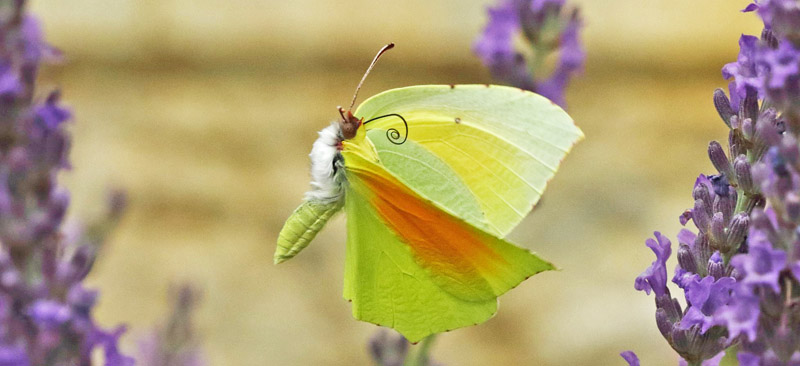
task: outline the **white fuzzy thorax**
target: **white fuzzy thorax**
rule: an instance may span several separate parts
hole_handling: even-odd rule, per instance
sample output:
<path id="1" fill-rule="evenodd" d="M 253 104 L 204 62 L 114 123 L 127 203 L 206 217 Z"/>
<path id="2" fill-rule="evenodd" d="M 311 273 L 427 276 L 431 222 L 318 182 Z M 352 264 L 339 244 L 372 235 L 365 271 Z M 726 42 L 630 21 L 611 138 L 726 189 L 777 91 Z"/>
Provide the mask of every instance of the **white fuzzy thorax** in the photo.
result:
<path id="1" fill-rule="evenodd" d="M 343 165 L 338 147 L 339 143 L 342 141 L 340 125 L 335 122 L 323 129 L 319 133 L 319 137 L 313 144 L 311 152 L 309 156 L 311 160 L 311 190 L 305 193 L 305 199 L 311 201 L 319 201 L 330 202 L 342 199 L 344 191 L 343 186 L 344 182 Z"/>

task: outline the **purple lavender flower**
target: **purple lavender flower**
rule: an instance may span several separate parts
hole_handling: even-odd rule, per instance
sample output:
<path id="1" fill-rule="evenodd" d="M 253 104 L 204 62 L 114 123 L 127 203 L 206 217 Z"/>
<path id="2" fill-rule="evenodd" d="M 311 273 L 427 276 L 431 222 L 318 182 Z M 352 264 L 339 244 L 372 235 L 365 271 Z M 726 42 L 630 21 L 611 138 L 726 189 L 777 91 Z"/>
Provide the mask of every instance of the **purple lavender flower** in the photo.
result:
<path id="1" fill-rule="evenodd" d="M 729 302 L 732 288 L 736 281 L 730 277 L 725 277 L 715 280 L 711 275 L 700 280 L 696 278 L 687 284 L 685 291 L 689 306 L 679 326 L 685 330 L 698 324 L 701 328 L 701 333 L 706 333 L 710 327 L 714 326 L 713 316 L 716 311 Z"/>
<path id="2" fill-rule="evenodd" d="M 656 260 L 641 274 L 636 279 L 634 287 L 640 291 L 644 291 L 649 295 L 651 290 L 659 297 L 668 293 L 667 286 L 667 281 L 666 262 L 671 254 L 671 242 L 659 232 L 654 232 L 656 240 L 648 239 L 646 244 L 656 255 Z"/>
<path id="3" fill-rule="evenodd" d="M 748 286 L 755 286 L 762 285 L 777 293 L 780 293 L 780 286 L 778 282 L 781 271 L 784 269 L 786 261 L 786 254 L 784 251 L 772 248 L 769 242 L 765 243 L 766 239 L 763 233 L 756 229 L 752 229 L 748 254 L 741 254 L 736 256 L 731 260 L 731 264 L 744 276 L 742 283 Z"/>
<path id="4" fill-rule="evenodd" d="M 577 9 L 569 11 L 564 8 L 564 0 L 502 0 L 498 6 L 488 9 L 489 20 L 483 33 L 474 45 L 474 51 L 489 69 L 495 79 L 514 86 L 539 93 L 560 105 L 565 106 L 564 91 L 571 77 L 582 69 L 585 57 L 579 38 L 579 31 L 582 25 Z M 543 63 L 546 56 L 554 52 L 559 52 L 559 61 L 547 78 L 538 75 L 543 72 Z M 515 40 L 521 36 L 530 50 L 515 49 Z"/>
<path id="5" fill-rule="evenodd" d="M 756 338 L 760 310 L 758 297 L 753 296 L 746 290 L 740 290 L 732 297 L 733 301 L 724 307 L 721 307 L 714 317 L 716 322 L 720 324 L 725 325 L 731 338 L 735 338 L 742 334 L 746 334 L 749 340 L 753 342 Z"/>
<path id="6" fill-rule="evenodd" d="M 739 41 L 740 51 L 737 61 L 732 63 L 726 64 L 722 69 L 722 74 L 725 79 L 729 79 L 734 78 L 729 87 L 730 92 L 731 104 L 734 110 L 739 108 L 740 101 L 746 97 L 747 89 L 752 88 L 759 96 L 763 96 L 764 72 L 757 64 L 757 52 L 758 38 L 754 36 L 742 35 Z"/>

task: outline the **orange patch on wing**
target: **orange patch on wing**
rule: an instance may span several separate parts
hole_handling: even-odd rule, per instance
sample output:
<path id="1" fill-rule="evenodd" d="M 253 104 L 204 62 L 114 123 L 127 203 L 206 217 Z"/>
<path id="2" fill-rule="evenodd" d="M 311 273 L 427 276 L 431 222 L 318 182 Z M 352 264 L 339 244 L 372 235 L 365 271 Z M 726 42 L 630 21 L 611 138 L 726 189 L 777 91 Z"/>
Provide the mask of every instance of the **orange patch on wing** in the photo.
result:
<path id="1" fill-rule="evenodd" d="M 372 193 L 370 200 L 383 221 L 405 242 L 409 245 L 420 265 L 429 269 L 436 275 L 443 276 L 447 286 L 454 287 L 459 294 L 472 293 L 464 296 L 474 298 L 489 298 L 496 296 L 483 277 L 495 274 L 495 270 L 510 264 L 488 244 L 495 239 L 424 200 L 397 181 L 374 173 L 362 170 L 357 172 L 358 177 Z"/>

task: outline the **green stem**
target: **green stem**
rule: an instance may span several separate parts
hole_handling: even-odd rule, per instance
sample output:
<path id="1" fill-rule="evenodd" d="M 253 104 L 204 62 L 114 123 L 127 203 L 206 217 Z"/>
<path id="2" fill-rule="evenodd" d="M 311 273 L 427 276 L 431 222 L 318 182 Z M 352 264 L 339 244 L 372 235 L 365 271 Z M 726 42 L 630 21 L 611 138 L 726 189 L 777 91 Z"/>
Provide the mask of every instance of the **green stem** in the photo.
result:
<path id="1" fill-rule="evenodd" d="M 542 68 L 544 64 L 544 60 L 551 51 L 550 49 L 545 46 L 537 44 L 532 44 L 533 53 L 532 58 L 529 63 L 529 70 L 535 81 L 542 72 Z"/>
<path id="2" fill-rule="evenodd" d="M 420 342 L 418 351 L 408 359 L 406 361 L 404 366 L 429 366 L 429 352 L 435 338 L 437 334 L 433 334 L 425 338 Z"/>

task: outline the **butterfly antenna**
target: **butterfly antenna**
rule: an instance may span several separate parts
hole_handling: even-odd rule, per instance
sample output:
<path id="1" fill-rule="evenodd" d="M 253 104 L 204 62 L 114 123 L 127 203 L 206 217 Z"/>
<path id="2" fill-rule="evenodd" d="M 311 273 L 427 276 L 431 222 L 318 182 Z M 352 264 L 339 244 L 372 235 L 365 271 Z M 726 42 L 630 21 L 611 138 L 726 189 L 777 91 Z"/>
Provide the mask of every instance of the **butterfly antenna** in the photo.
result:
<path id="1" fill-rule="evenodd" d="M 377 53 L 369 67 L 363 76 L 355 91 L 350 107 L 349 106 L 348 111 L 352 110 L 353 107 L 360 89 L 367 76 L 370 72 L 382 54 L 388 50 L 394 48 L 394 43 L 390 43 L 386 45 Z"/>

